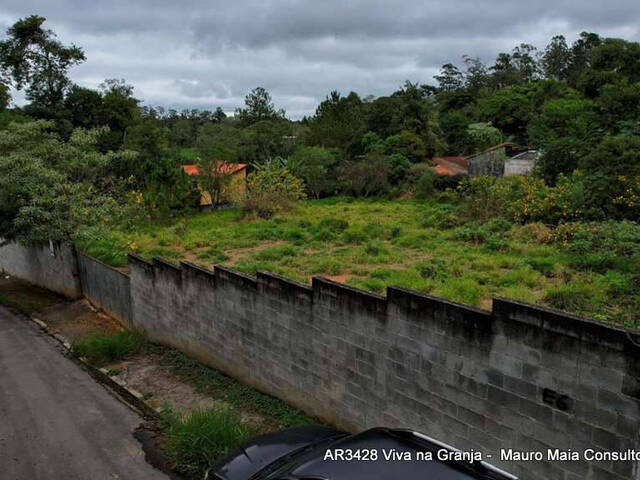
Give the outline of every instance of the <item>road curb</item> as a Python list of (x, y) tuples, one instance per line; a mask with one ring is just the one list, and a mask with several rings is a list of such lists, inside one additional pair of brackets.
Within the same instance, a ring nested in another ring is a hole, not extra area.
[(122, 383), (110, 377), (106, 369), (96, 367), (92, 365), (83, 357), (79, 357), (73, 353), (72, 345), (67, 338), (60, 334), (51, 331), (46, 323), (36, 317), (26, 316), (35, 324), (47, 335), (59, 342), (68, 357), (75, 361), (85, 369), (93, 378), (116, 394), (125, 404), (139, 413), (146, 421), (155, 421), (160, 420), (160, 416), (158, 412), (143, 400), (143, 395), (139, 392), (133, 389), (128, 388)]

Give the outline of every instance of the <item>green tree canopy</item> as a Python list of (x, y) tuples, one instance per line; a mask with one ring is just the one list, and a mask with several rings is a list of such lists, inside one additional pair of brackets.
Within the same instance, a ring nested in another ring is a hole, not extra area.
[(82, 49), (74, 45), (66, 46), (57, 40), (54, 31), (42, 28), (46, 18), (36, 15), (32, 15), (18, 21), (7, 30), (6, 39), (0, 42), (0, 72), (5, 81), (10, 81), (15, 88), (19, 90), (26, 88), (26, 97), (31, 103), (32, 110), (40, 116), (47, 115), (52, 116), (63, 101), (65, 93), (71, 84), (68, 75), (68, 70), (75, 65), (81, 63), (86, 59)]

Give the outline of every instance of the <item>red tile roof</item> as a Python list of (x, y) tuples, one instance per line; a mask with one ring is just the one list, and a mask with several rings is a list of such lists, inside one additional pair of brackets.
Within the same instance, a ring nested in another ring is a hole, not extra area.
[[(217, 169), (219, 173), (228, 174), (232, 174), (247, 168), (247, 164), (241, 163), (231, 163), (223, 162), (218, 165)], [(200, 174), (199, 166), (195, 164), (186, 164), (182, 166), (184, 171), (187, 175), (194, 176)]]
[(458, 175), (467, 173), (467, 164), (466, 157), (462, 156), (450, 156), (448, 157), (435, 157), (431, 159), (431, 163), (435, 165), (432, 168), (436, 173), (446, 175)]

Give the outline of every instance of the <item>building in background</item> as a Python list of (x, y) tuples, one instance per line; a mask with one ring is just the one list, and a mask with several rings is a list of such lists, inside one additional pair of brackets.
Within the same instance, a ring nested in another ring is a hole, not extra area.
[[(241, 201), (245, 198), (247, 187), (246, 183), (247, 171), (247, 164), (241, 163), (230, 163), (222, 162), (217, 165), (217, 174), (221, 176), (228, 176), (229, 178), (225, 180), (223, 189), (220, 194), (220, 201), (217, 203), (235, 203)], [(195, 164), (185, 164), (182, 168), (188, 176), (197, 177), (200, 173), (200, 166)], [(200, 207), (205, 208), (213, 206), (210, 193), (201, 189)]]
[(471, 155), (467, 157), (468, 171), (468, 176), (476, 176), (487, 175), (499, 177), (507, 175), (526, 175), (530, 174), (534, 167), (539, 154), (538, 152), (527, 147), (523, 147), (511, 142), (505, 142), (494, 146), (482, 152)]

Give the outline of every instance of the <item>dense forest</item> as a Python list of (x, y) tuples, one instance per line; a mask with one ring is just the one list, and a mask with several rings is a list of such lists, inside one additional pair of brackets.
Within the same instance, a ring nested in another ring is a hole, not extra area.
[[(245, 97), (245, 106), (229, 116), (219, 107), (208, 110), (176, 110), (145, 106), (125, 80), (107, 79), (96, 90), (73, 84), (68, 70), (86, 60), (82, 47), (62, 44), (44, 25), (45, 19), (34, 15), (15, 22), (0, 43), (0, 231), (2, 237), (35, 240), (71, 238), (80, 226), (139, 217), (170, 215), (196, 205), (199, 194), (180, 168), (183, 163), (199, 163), (208, 169), (217, 162), (244, 162), (265, 178), (282, 178), (282, 169), (290, 174), (296, 198), (330, 196), (336, 194), (360, 196), (398, 196), (410, 192), (428, 196), (430, 191), (456, 186), (459, 179), (437, 178), (428, 167), (433, 156), (470, 154), (502, 141), (512, 141), (542, 151), (535, 178), (519, 184), (497, 180), (465, 181), (457, 190), (478, 205), (505, 195), (522, 205), (509, 214), (514, 220), (554, 223), (571, 219), (636, 218), (640, 217), (640, 44), (586, 32), (569, 45), (563, 36), (555, 36), (542, 52), (524, 42), (509, 52), (499, 53), (492, 65), (464, 54), (460, 63), (443, 65), (433, 84), (407, 81), (398, 90), (380, 98), (333, 91), (318, 105), (314, 115), (295, 121), (287, 119), (286, 112), (275, 107), (266, 89), (257, 87)], [(11, 108), (11, 88), (25, 91), (26, 105)]]

